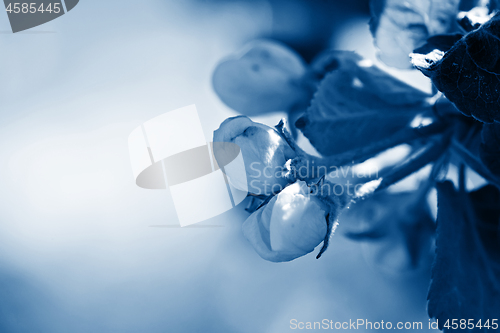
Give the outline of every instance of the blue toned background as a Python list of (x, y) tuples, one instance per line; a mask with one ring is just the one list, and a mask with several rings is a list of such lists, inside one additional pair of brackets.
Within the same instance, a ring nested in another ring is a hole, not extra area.
[[(342, 238), (342, 225), (325, 255), (319, 261), (311, 254), (289, 263), (275, 264), (262, 260), (243, 237), (240, 226), (247, 215), (242, 206), (200, 225), (223, 225), (216, 228), (158, 228), (149, 226), (178, 223), (168, 191), (145, 190), (135, 186), (130, 165), (127, 143), (128, 134), (141, 123), (163, 113), (195, 102), (208, 140), (222, 121), (235, 113), (220, 102), (211, 89), (210, 79), (213, 68), (219, 60), (255, 37), (274, 36), (295, 45), (308, 58), (307, 50), (327, 46), (358, 50), (363, 55), (372, 58), (374, 53), (366, 23), (369, 18), (354, 12), (344, 16), (353, 20), (341, 20), (343, 8), (332, 11), (332, 24), (322, 30), (339, 32), (318, 36), (310, 27), (314, 13), (304, 14), (310, 8), (297, 1), (241, 1), (105, 1), (83, 0), (72, 11), (56, 20), (22, 33), (11, 34), (6, 13), (0, 13), (0, 186), (0, 332), (289, 332), (292, 318), (302, 321), (365, 319), (376, 321), (422, 321), (427, 328), (425, 300), (430, 272), (427, 264), (415, 271), (396, 274), (373, 264), (369, 255), (374, 248)], [(421, 74), (405, 74), (411, 84), (427, 83)], [(275, 114), (255, 119), (273, 125), (283, 114)]]

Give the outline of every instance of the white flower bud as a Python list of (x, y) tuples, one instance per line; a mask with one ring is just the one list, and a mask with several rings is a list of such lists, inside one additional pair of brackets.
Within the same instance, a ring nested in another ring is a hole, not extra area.
[[(288, 181), (282, 174), (285, 169), (285, 164), (287, 160), (295, 157), (295, 153), (284, 139), (279, 135), (275, 129), (262, 124), (256, 123), (244, 116), (240, 116), (227, 119), (222, 123), (219, 129), (214, 132), (214, 143), (221, 142), (228, 142), (236, 144), (241, 150), (244, 165), (230, 165), (226, 167), (225, 159), (229, 155), (234, 155), (234, 153), (225, 150), (230, 149), (225, 145), (218, 145), (214, 144), (214, 154), (218, 164), (222, 167), (230, 182), (236, 188), (258, 195), (268, 195), (279, 192), (288, 184)], [(241, 172), (244, 167), (244, 173)]]
[(217, 65), (213, 75), (213, 86), (216, 93), (225, 104), (243, 114), (250, 115), (273, 111), (283, 111), (288, 110), (297, 104), (302, 105), (307, 103), (311, 97), (311, 92), (305, 84), (306, 65), (303, 59), (294, 51), (283, 44), (273, 41), (258, 40), (250, 43), (239, 53), (229, 57)]
[(304, 181), (297, 181), (272, 198), (269, 203), (252, 214), (243, 224), (243, 231), (245, 236), (250, 242), (260, 256), (264, 259), (275, 262), (289, 261), (311, 252), (323, 241), (327, 232), (327, 224), (326, 217), (329, 212), (329, 207), (317, 197), (310, 195), (310, 189)]

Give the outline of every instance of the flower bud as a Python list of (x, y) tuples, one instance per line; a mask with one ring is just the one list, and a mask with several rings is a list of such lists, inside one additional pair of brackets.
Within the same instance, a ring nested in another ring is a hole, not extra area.
[(244, 50), (225, 59), (218, 64), (213, 74), (213, 86), (216, 93), (224, 103), (238, 112), (248, 115), (253, 115), (266, 112), (288, 110), (296, 105), (303, 105), (308, 103), (312, 93), (305, 82), (305, 76), (307, 72), (306, 63), (296, 52), (283, 44), (274, 41), (256, 40), (245, 46)]
[[(284, 139), (272, 128), (262, 124), (256, 123), (244, 116), (240, 116), (226, 119), (214, 133), (214, 155), (219, 165), (223, 170), (231, 184), (238, 189), (257, 195), (268, 195), (281, 191), (289, 182), (283, 175), (286, 161), (295, 157), (295, 153)], [(234, 154), (228, 146), (215, 143), (226, 142), (235, 144), (240, 148), (244, 163), (239, 164), (235, 163), (229, 165), (224, 161), (228, 160), (227, 156)]]
[(289, 261), (311, 252), (323, 241), (327, 232), (327, 224), (326, 217), (329, 213), (329, 207), (317, 197), (310, 195), (311, 190), (304, 181), (297, 181), (272, 198), (269, 203), (252, 214), (243, 224), (243, 233), (263, 259), (275, 262)]

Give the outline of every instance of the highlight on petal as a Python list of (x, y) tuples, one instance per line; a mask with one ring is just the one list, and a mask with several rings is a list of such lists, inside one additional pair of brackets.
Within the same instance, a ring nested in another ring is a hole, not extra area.
[(324, 240), (327, 232), (327, 225), (326, 218), (330, 209), (318, 198), (310, 195), (310, 190), (306, 183), (301, 180), (287, 187), (273, 198), (263, 207), (252, 214), (243, 224), (243, 231), (245, 236), (263, 259), (275, 262), (289, 261), (310, 253)]

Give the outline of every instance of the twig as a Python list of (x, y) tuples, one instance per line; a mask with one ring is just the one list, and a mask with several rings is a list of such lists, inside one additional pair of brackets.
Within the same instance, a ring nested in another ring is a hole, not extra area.
[(443, 140), (438, 141), (429, 148), (419, 152), (408, 159), (402, 164), (390, 170), (388, 174), (380, 178), (380, 183), (374, 190), (366, 194), (360, 196), (364, 198), (389, 187), (424, 167), (424, 166), (437, 159), (445, 152), (448, 147), (449, 141), (449, 134), (442, 139)]
[(378, 153), (403, 143), (408, 143), (417, 139), (434, 135), (442, 132), (448, 125), (443, 122), (436, 122), (424, 127), (411, 128), (406, 130), (401, 130), (387, 138), (365, 147), (352, 150), (329, 157), (318, 157), (310, 156), (299, 147), (288, 131), (284, 126), (284, 122), (282, 119), (276, 127), (283, 137), (296, 152), (297, 156), (292, 162), (292, 167), (299, 170), (304, 167), (315, 167), (319, 170), (312, 174), (317, 174), (317, 177), (321, 177), (320, 171), (323, 172), (332, 166), (339, 166), (346, 165), (350, 163), (360, 163), (372, 157)]
[(286, 124), (286, 120), (285, 119), (281, 119), (280, 121), (275, 127), (285, 140), (296, 153), (296, 154), (301, 155), (308, 155), (307, 153), (298, 146), (292, 135), (288, 130), (285, 125)]

